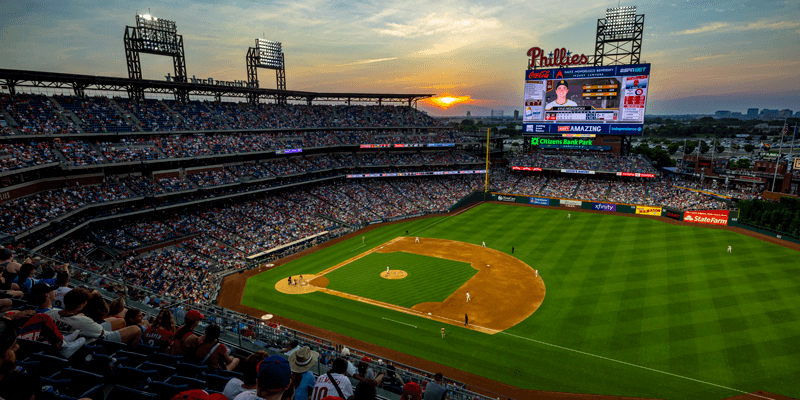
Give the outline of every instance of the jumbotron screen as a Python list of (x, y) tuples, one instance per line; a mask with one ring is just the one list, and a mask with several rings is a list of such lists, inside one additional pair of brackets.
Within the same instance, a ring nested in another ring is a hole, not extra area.
[(523, 133), (536, 134), (591, 133), (609, 135), (642, 135), (650, 73), (650, 64), (602, 66), (575, 68), (528, 70), (525, 79), (523, 116)]

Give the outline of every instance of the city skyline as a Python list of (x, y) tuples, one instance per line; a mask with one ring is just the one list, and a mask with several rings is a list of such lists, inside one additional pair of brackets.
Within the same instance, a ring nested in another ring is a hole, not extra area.
[[(351, 0), (270, 1), (264, 4), (238, 0), (221, 6), (209, 1), (170, 1), (134, 2), (85, 0), (65, 2), (8, 2), (0, 19), (0, 68), (21, 69), (108, 76), (127, 76), (122, 38), (125, 25), (133, 25), (136, 12), (175, 21), (184, 38), (188, 75), (229, 81), (246, 79), (245, 54), (257, 36), (282, 42), (286, 56), (287, 89), (326, 92), (421, 93), (470, 98), (469, 102), (443, 109), (421, 102), (419, 107), (433, 115), (489, 115), (492, 110), (502, 110), (508, 115), (521, 108), (523, 81), (529, 47), (566, 48), (576, 54), (593, 54), (596, 19), (604, 17), (605, 9), (618, 4), (612, 1), (567, 1), (557, 5), (536, 5), (515, 1), (487, 6), (476, 2), (446, 1), (433, 5), (417, 0), (401, 4)], [(637, 13), (646, 14), (642, 61), (653, 64), (647, 115), (690, 114), (712, 114), (718, 110), (746, 112), (747, 108), (800, 110), (800, 3), (793, 1), (658, 1), (620, 2), (621, 6), (637, 5)], [(142, 55), (143, 77), (162, 80), (173, 70), (171, 58)], [(275, 88), (270, 70), (259, 72), (264, 87)]]

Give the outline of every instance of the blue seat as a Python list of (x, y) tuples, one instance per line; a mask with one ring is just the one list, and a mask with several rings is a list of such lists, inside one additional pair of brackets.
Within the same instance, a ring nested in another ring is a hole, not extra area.
[(117, 385), (111, 389), (109, 394), (108, 399), (119, 400), (157, 400), (157, 395), (155, 394)]
[(116, 380), (118, 384), (123, 384), (129, 387), (138, 388), (142, 382), (157, 381), (161, 381), (160, 377), (157, 370), (143, 370), (136, 368), (121, 366), (117, 368)]
[(25, 361), (31, 362), (32, 361), (39, 361), (39, 367), (38, 371), (39, 375), (49, 377), (58, 372), (70, 366), (69, 363), (66, 359), (38, 353), (33, 353)]
[(163, 353), (153, 353), (148, 356), (148, 361), (153, 362), (159, 364), (170, 366), (175, 366), (178, 362), (183, 360), (185, 358), (182, 356), (173, 356), (169, 354)]
[(101, 345), (105, 350), (107, 354), (113, 354), (119, 351), (123, 350), (127, 350), (128, 348), (127, 344), (123, 343), (110, 341), (103, 339), (99, 339), (94, 342), (95, 345)]
[(188, 384), (180, 384), (180, 385), (156, 381), (142, 384), (141, 389), (150, 393), (156, 394), (158, 400), (170, 400), (178, 394), (184, 391), (190, 390)]
[(143, 344), (138, 344), (140, 345), (137, 345), (136, 349), (132, 349), (131, 351), (141, 354), (148, 355), (152, 354), (160, 350), (160, 348), (156, 346), (152, 346)]
[(228, 379), (233, 378), (243, 379), (243, 374), (239, 372), (234, 371), (230, 371), (223, 369), (221, 369), (213, 372), (215, 373), (213, 374), (217, 375), (228, 378)]
[(86, 371), (69, 368), (65, 368), (52, 376), (48, 379), (62, 381), (70, 381), (63, 390), (59, 390), (60, 394), (65, 396), (79, 398), (88, 397), (94, 399), (103, 400), (104, 376)]
[(169, 366), (149, 362), (145, 362), (138, 366), (138, 369), (145, 370), (154, 370), (158, 372), (159, 376), (162, 381), (176, 374), (176, 368)]
[(127, 358), (129, 366), (137, 366), (147, 361), (147, 357), (146, 355), (133, 352), (125, 351), (118, 351), (112, 354), (116, 359), (123, 358)]
[(205, 382), (207, 388), (211, 390), (219, 391), (223, 391), (228, 382), (232, 378), (224, 377), (219, 375), (213, 374), (202, 374), (197, 377)]
[(34, 353), (49, 354), (47, 355), (59, 356), (59, 351), (54, 345), (47, 343), (18, 338), (16, 343), (21, 347), (15, 352), (18, 359), (24, 359)]
[(185, 362), (182, 361), (175, 364), (175, 367), (178, 375), (194, 378), (204, 372), (208, 372), (208, 367)]
[(174, 385), (187, 385), (189, 388), (189, 390), (196, 389), (205, 389), (205, 382), (201, 380), (182, 376), (178, 375), (171, 376), (166, 382)]

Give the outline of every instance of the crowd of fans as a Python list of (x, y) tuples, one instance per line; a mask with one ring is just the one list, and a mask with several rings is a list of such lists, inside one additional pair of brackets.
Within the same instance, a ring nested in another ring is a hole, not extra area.
[(641, 155), (622, 156), (614, 154), (598, 153), (587, 153), (546, 150), (538, 150), (526, 153), (519, 152), (510, 160), (511, 166), (534, 167), (552, 169), (567, 169), (612, 172), (627, 172), (656, 174), (655, 168)]
[(33, 167), (45, 164), (56, 163), (60, 161), (47, 143), (39, 142), (33, 142), (29, 144), (23, 143), (11, 144), (0, 143), (0, 172), (15, 169)]
[[(4, 133), (30, 135), (79, 133), (80, 130), (90, 133), (193, 131), (244, 129), (342, 128), (367, 126), (382, 127), (421, 127), (438, 126), (442, 123), (422, 112), (407, 106), (285, 105), (261, 104), (254, 106), (244, 103), (207, 102), (191, 101), (184, 104), (171, 100), (160, 100), (148, 99), (139, 104), (123, 98), (55, 96), (51, 99), (41, 95), (17, 94), (13, 96), (5, 94), (0, 97), (0, 108), (9, 113), (15, 123)], [(303, 147), (325, 142), (324, 136), (307, 136)], [(54, 102), (81, 121), (79, 128)]]

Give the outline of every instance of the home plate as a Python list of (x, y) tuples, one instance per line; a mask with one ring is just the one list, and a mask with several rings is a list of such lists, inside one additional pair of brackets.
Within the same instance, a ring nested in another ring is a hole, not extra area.
[(273, 315), (271, 314), (265, 314), (260, 318), (263, 320), (269, 320), (273, 318)]

